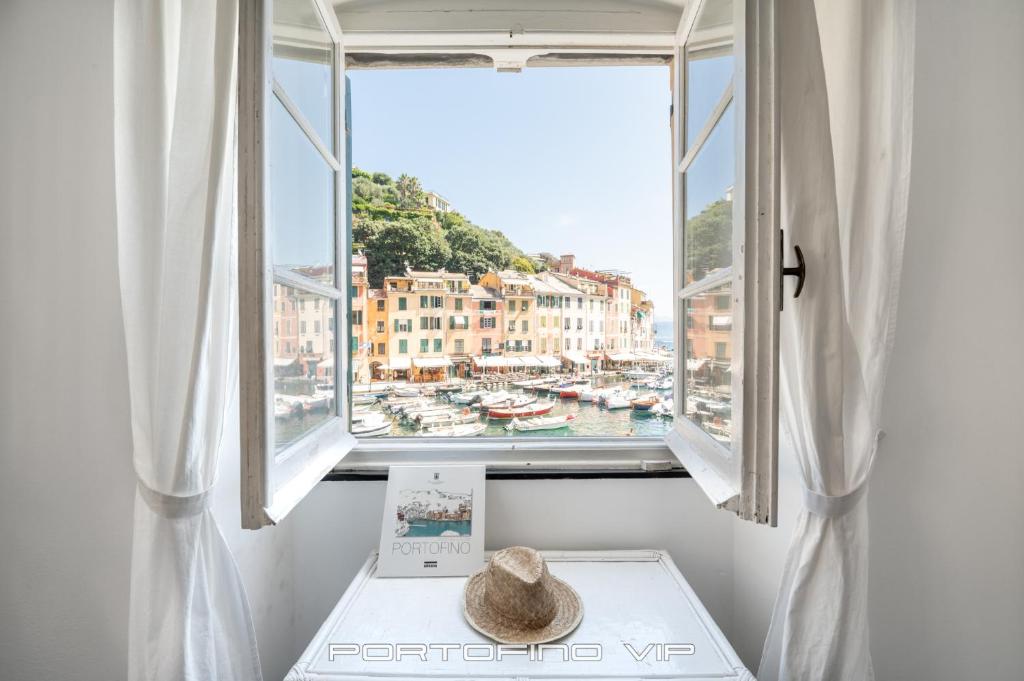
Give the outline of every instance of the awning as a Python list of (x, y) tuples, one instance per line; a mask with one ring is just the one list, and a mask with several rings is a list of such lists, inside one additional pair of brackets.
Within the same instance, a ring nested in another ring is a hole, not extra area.
[(608, 359), (615, 361), (634, 361), (638, 359), (636, 355), (632, 353), (623, 353), (609, 354)]
[(506, 366), (510, 367), (519, 366), (524, 366), (522, 358), (516, 357), (505, 357), (504, 360), (504, 364), (498, 366)]
[(384, 364), (380, 366), (380, 369), (385, 370), (407, 370), (411, 367), (411, 362), (409, 358), (396, 358), (389, 363), (391, 364)]
[(437, 368), (448, 367), (452, 365), (451, 359), (447, 357), (438, 357), (434, 358), (417, 358), (413, 359), (413, 365), (419, 368)]
[(334, 355), (320, 361), (316, 364), (317, 368), (329, 368), (334, 366)]
[(562, 363), (553, 357), (547, 356), (539, 356), (537, 358), (543, 366), (548, 367), (560, 367)]
[(574, 352), (566, 352), (561, 356), (564, 358), (575, 364), (581, 364), (586, 365), (590, 363), (590, 360), (584, 355), (580, 353)]
[(646, 361), (659, 362), (666, 363), (672, 361), (671, 357), (648, 352), (638, 352), (636, 354), (639, 359)]
[(698, 358), (696, 359), (687, 359), (686, 364), (686, 369), (689, 371), (698, 371), (706, 364), (707, 360), (706, 358)]
[(522, 366), (529, 367), (537, 367), (544, 366), (543, 362), (539, 358), (535, 356), (525, 356), (518, 358), (521, 362)]
[(297, 358), (282, 358), (274, 357), (274, 367), (285, 367), (292, 366), (296, 362)]
[(506, 360), (504, 357), (492, 356), (473, 356), (473, 361), (478, 367), (483, 368), (502, 367), (507, 366)]

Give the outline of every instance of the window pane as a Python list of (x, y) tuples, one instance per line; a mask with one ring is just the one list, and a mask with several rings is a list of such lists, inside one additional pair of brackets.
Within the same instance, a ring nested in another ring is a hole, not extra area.
[(328, 298), (280, 284), (274, 284), (273, 345), (275, 410), (275, 448), (280, 451), (334, 414), (335, 352), (336, 346), (334, 332), (335, 302)]
[(312, 126), (326, 146), (333, 149), (332, 132), (333, 105), (332, 66), (333, 44), (311, 0), (274, 0), (273, 53), (273, 72), (276, 79)]
[(306, 137), (281, 103), (275, 97), (271, 112), (270, 193), (274, 264), (291, 269), (333, 286), (335, 210), (334, 173)]
[(685, 283), (689, 284), (703, 278), (716, 270), (730, 265), (732, 261), (733, 202), (732, 197), (735, 180), (734, 107), (730, 105), (686, 173), (686, 236), (685, 240), (686, 258)]
[(690, 148), (699, 133), (703, 129), (715, 107), (720, 100), (727, 86), (733, 77), (735, 60), (730, 47), (730, 53), (718, 56), (720, 51), (687, 52), (687, 99), (686, 148)]
[(686, 398), (685, 415), (725, 446), (731, 443), (732, 371), (733, 363), (731, 282), (687, 299), (685, 394)]

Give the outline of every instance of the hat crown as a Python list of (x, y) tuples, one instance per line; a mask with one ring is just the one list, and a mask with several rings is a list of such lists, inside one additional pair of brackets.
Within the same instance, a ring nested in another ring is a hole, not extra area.
[(510, 547), (494, 553), (488, 565), (485, 578), (484, 599), (488, 606), (505, 619), (529, 628), (541, 628), (550, 623), (557, 613), (557, 602), (551, 590), (551, 579), (547, 566), (539, 552), (526, 547)]

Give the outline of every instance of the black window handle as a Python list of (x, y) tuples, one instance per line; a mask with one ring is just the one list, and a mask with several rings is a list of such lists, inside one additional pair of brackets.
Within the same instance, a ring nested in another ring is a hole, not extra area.
[[(793, 295), (794, 299), (799, 297), (805, 284), (806, 276), (806, 263), (801, 249), (799, 245), (794, 245), (794, 249), (798, 265), (791, 267), (782, 266), (779, 282), (779, 304), (780, 312), (784, 307), (784, 292), (783, 285), (784, 277), (789, 276), (793, 276), (797, 277), (797, 284)], [(785, 260), (784, 232), (780, 229), (780, 262), (784, 264)]]

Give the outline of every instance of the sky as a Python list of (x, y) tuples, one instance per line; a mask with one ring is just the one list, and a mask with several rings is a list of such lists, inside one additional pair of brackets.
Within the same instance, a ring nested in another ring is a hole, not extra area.
[[(653, 301), (657, 319), (671, 319), (672, 283), (672, 221), (669, 70), (667, 66), (527, 68), (517, 74), (478, 69), (349, 70), (352, 110), (352, 152), (354, 165), (365, 170), (418, 176), (424, 188), (442, 194), (461, 214), (482, 227), (501, 230), (524, 252), (574, 253), (581, 268), (624, 270)], [(274, 221), (290, 228), (275, 230), (275, 262), (323, 263), (330, 252), (331, 214), (316, 206), (329, 205), (330, 173), (309, 144), (291, 143), (303, 135), (276, 101), (271, 112), (272, 139), (283, 140), (271, 148), (271, 199)], [(710, 138), (687, 181), (688, 217), (719, 197), (734, 183), (733, 141), (725, 129)], [(317, 130), (329, 130), (329, 71), (319, 65), (274, 59), (275, 76)], [(700, 114), (686, 126), (691, 137), (700, 129), (732, 74), (731, 56), (691, 63), (690, 111)]]
[(480, 226), (501, 230), (524, 252), (574, 253), (580, 267), (624, 270), (653, 298), (657, 317), (671, 315), (671, 233), (672, 211), (669, 113), (671, 98), (668, 67), (528, 68), (518, 75), (486, 69), (451, 69), (350, 71), (353, 163), (364, 170), (419, 176), (424, 188), (441, 194), (461, 213)]

